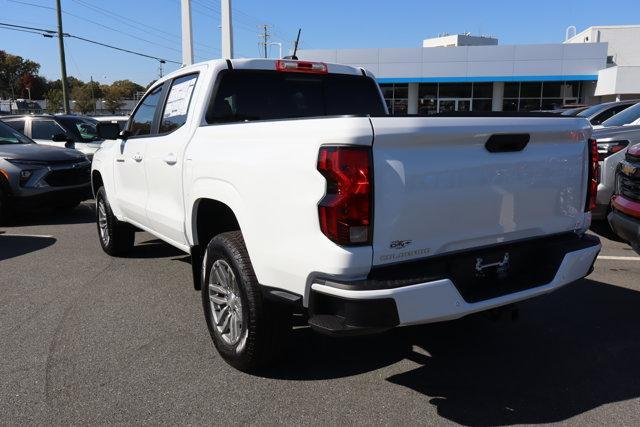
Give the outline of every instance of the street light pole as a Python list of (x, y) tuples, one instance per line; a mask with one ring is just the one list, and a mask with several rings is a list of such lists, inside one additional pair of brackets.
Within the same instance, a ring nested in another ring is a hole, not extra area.
[(231, 0), (221, 0), (221, 29), (222, 57), (228, 59), (233, 58), (233, 39), (232, 16)]
[(181, 13), (182, 35), (182, 48), (183, 66), (192, 65), (193, 63), (193, 39), (192, 32), (191, 9), (191, 0), (181, 0)]
[(64, 114), (70, 114), (67, 79), (66, 65), (64, 45), (62, 25), (62, 19), (61, 0), (56, 0), (57, 19), (58, 27), (59, 53), (60, 57), (61, 71), (61, 78), (62, 88), (63, 102)]

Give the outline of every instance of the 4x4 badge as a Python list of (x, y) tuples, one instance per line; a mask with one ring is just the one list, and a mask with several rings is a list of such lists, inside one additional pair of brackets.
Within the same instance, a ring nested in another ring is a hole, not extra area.
[(389, 246), (392, 249), (401, 249), (411, 244), (412, 242), (412, 240), (394, 240), (396, 241), (392, 241)]

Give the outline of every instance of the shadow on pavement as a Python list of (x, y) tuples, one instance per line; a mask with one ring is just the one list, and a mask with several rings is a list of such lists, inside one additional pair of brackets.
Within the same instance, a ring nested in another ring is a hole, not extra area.
[(590, 228), (591, 231), (607, 239), (618, 242), (627, 243), (615, 234), (611, 228), (606, 220), (601, 220), (599, 221), (593, 221)]
[(142, 259), (151, 258), (160, 258), (173, 257), (181, 255), (185, 253), (159, 239), (150, 240), (136, 243), (130, 252), (129, 252), (123, 257), (128, 258), (138, 258)]
[(50, 237), (22, 236), (15, 236), (0, 234), (0, 261), (6, 260), (12, 258), (30, 253), (35, 251), (40, 250), (52, 245), (56, 242), (56, 238)]
[(13, 217), (7, 225), (13, 227), (39, 225), (56, 225), (81, 224), (95, 222), (95, 212), (94, 207), (91, 201), (86, 201), (72, 209), (49, 209), (33, 210), (17, 213)]
[(470, 425), (492, 425), (522, 423), (546, 423), (562, 421), (605, 404), (640, 397), (640, 292), (589, 280), (583, 280), (552, 295), (521, 304), (521, 320), (514, 323), (489, 321), (485, 317), (476, 315), (451, 322), (394, 330), (383, 336), (338, 340), (317, 336), (307, 329), (294, 330), (294, 339), (285, 361), (280, 366), (260, 374), (272, 378), (306, 380), (328, 379), (358, 374), (387, 366), (403, 359), (409, 359), (420, 366), (386, 378), (392, 383), (409, 388), (430, 397), (440, 416), (455, 422)]

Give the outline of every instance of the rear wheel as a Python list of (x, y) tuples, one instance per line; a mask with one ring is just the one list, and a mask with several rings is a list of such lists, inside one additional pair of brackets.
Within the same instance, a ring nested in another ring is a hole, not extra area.
[(122, 255), (129, 251), (134, 245), (135, 231), (133, 227), (126, 223), (119, 221), (113, 214), (109, 205), (104, 187), (101, 187), (96, 194), (96, 203), (97, 225), (100, 243), (104, 251), (108, 254), (114, 256)]
[(227, 363), (242, 371), (252, 371), (272, 363), (284, 350), (291, 328), (291, 310), (285, 306), (263, 298), (240, 231), (221, 233), (210, 241), (205, 252), (205, 263), (203, 267), (202, 297), (203, 307), (208, 328), (215, 346)]

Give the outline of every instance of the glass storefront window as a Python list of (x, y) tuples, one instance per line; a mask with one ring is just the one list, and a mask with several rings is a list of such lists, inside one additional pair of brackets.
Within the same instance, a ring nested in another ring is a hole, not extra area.
[(482, 111), (480, 112), (492, 111), (492, 100), (490, 99), (474, 99), (473, 102), (473, 111)]
[(520, 89), (520, 98), (540, 98), (541, 96), (542, 82), (522, 82)]
[(419, 99), (418, 112), (419, 115), (431, 115), (437, 113), (437, 102), (435, 97), (433, 98), (423, 98)]
[(518, 99), (504, 99), (503, 102), (503, 111), (518, 111)]
[(551, 110), (559, 108), (561, 108), (563, 104), (563, 99), (561, 98), (554, 98), (544, 99), (543, 97), (542, 102), (542, 110)]
[(399, 99), (395, 98), (393, 102), (393, 115), (398, 116), (407, 115), (408, 101), (407, 99)]
[(581, 98), (581, 92), (582, 82), (578, 81), (567, 81), (569, 82), (565, 82), (565, 92), (562, 96), (565, 98)]
[(504, 97), (507, 98), (518, 98), (519, 96), (519, 83), (515, 82), (506, 82), (504, 86)]
[(493, 83), (473, 83), (473, 99), (480, 98), (485, 98), (490, 99), (493, 95)]
[(394, 97), (395, 99), (402, 98), (408, 98), (408, 84), (394, 84)]
[(393, 97), (393, 84), (380, 84), (380, 87), (383, 94), (383, 97), (387, 99), (392, 99)]
[[(455, 110), (492, 111), (493, 83), (489, 82), (473, 83), (464, 83), (418, 83), (418, 101), (417, 110), (419, 115), (428, 115), (450, 109), (451, 105), (447, 101), (453, 101), (452, 105)], [(577, 81), (559, 82), (504, 82), (504, 90), (503, 111), (522, 111), (549, 110), (558, 108), (567, 103), (580, 103), (581, 99), (582, 82)], [(406, 115), (408, 111), (408, 84), (380, 84), (390, 114), (397, 115)]]
[(419, 86), (419, 98), (437, 98), (438, 94), (438, 83), (420, 83)]
[(471, 98), (472, 88), (471, 83), (440, 83), (439, 90), (439, 98)]
[(562, 82), (544, 82), (543, 85), (543, 95), (542, 93), (543, 98), (557, 98), (562, 96), (561, 92), (562, 86)]
[(540, 97), (535, 99), (520, 99), (519, 111), (529, 111), (540, 110), (541, 106), (541, 101)]

